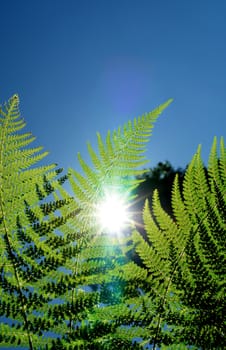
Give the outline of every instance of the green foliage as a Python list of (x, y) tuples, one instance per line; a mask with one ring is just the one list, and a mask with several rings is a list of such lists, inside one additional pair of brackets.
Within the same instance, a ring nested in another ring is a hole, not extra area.
[(54, 275), (59, 267), (64, 263), (65, 259), (62, 253), (58, 251), (59, 238), (54, 232), (64, 224), (66, 217), (60, 217), (54, 213), (69, 203), (70, 199), (47, 202), (49, 196), (67, 177), (63, 176), (59, 178), (62, 169), (55, 170), (55, 165), (36, 167), (34, 166), (37, 162), (45, 157), (47, 153), (42, 151), (42, 147), (28, 148), (29, 144), (34, 141), (34, 137), (29, 133), (20, 134), (19, 131), (23, 129), (25, 125), (24, 121), (20, 118), (18, 109), (19, 99), (15, 94), (1, 110), (0, 129), (1, 136), (0, 153), (0, 235), (1, 239), (0, 248), (1, 257), (0, 266), (0, 277), (1, 281), (0, 294), (0, 313), (8, 322), (1, 324), (1, 343), (7, 345), (11, 344), (28, 345), (32, 349), (38, 344), (42, 342), (42, 334), (55, 326), (53, 320), (49, 320), (47, 316), (48, 312), (47, 307), (55, 296), (45, 289), (49, 282), (54, 279)]
[(175, 179), (172, 194), (172, 203), (174, 218), (170, 217), (161, 207), (157, 190), (153, 196), (153, 209), (151, 213), (147, 201), (144, 208), (143, 216), (148, 242), (145, 241), (137, 231), (133, 232), (133, 237), (137, 252), (142, 260), (145, 269), (149, 276), (148, 280), (149, 284), (147, 290), (152, 307), (155, 306), (158, 317), (150, 327), (154, 326), (154, 332), (149, 342), (154, 348), (158, 345), (173, 345), (178, 344), (195, 345), (199, 348), (206, 349), (223, 349), (225, 345), (225, 311), (226, 307), (225, 298), (225, 266), (226, 196), (226, 166), (225, 162), (226, 156), (223, 138), (220, 142), (220, 157), (217, 156), (217, 143), (215, 137), (207, 170), (203, 165), (200, 154), (200, 147), (186, 170), (182, 193), (179, 186), (178, 175)]
[(145, 172), (137, 168), (146, 165), (147, 161), (144, 155), (147, 143), (150, 137), (154, 122), (161, 113), (169, 104), (172, 101), (170, 100), (165, 103), (153, 111), (126, 123), (123, 128), (119, 128), (112, 133), (109, 131), (105, 140), (97, 133), (98, 147), (97, 153), (88, 142), (88, 150), (93, 166), (92, 168), (84, 161), (80, 154), (78, 154), (78, 160), (85, 175), (82, 175), (73, 169), (69, 169), (70, 177), (70, 182), (77, 205), (78, 211), (75, 224), (79, 226), (79, 230), (97, 233), (98, 228), (95, 224), (95, 216), (94, 216), (96, 205), (104, 196), (106, 191), (122, 191), (128, 194), (139, 184), (138, 179), (134, 179), (134, 175), (139, 175)]
[[(117, 242), (107, 241), (94, 235), (97, 225), (90, 218), (96, 202), (104, 192), (103, 186), (125, 186), (127, 191), (136, 185), (136, 180), (125, 178), (139, 172), (134, 169), (145, 163), (143, 155), (145, 143), (148, 141), (154, 121), (170, 101), (153, 112), (134, 120), (112, 134), (108, 133), (105, 143), (98, 134), (98, 147), (100, 155), (96, 154), (92, 147), (88, 145), (90, 155), (94, 165), (94, 170), (90, 169), (79, 155), (79, 160), (85, 175), (81, 175), (74, 170), (70, 169), (70, 180), (74, 194), (73, 200), (61, 186), (68, 176), (59, 177), (61, 170), (55, 170), (55, 165), (36, 167), (36, 163), (46, 156), (41, 147), (29, 148), (29, 144), (35, 140), (30, 133), (20, 133), (26, 124), (20, 117), (18, 108), (19, 100), (16, 94), (1, 109), (0, 130), (1, 134), (0, 155), (0, 208), (1, 252), (1, 306), (0, 311), (4, 321), (1, 324), (1, 344), (27, 345), (32, 349), (48, 346), (55, 348), (54, 335), (59, 337), (57, 344), (64, 343), (63, 348), (70, 343), (75, 347), (86, 346), (87, 340), (85, 334), (81, 340), (76, 338), (78, 326), (80, 334), (86, 325), (88, 315), (94, 306), (107, 299), (111, 289), (117, 284), (117, 278), (110, 272), (122, 265), (125, 259)], [(120, 300), (120, 295), (111, 296), (111, 303), (114, 304)], [(98, 325), (94, 322), (93, 334)], [(94, 290), (100, 284), (100, 290)], [(117, 341), (114, 336), (112, 342)]]
[[(120, 327), (130, 325), (130, 321), (126, 321), (125, 312), (129, 313), (128, 307), (123, 306), (131, 295), (137, 294), (138, 282), (134, 283), (133, 279), (127, 280), (122, 279), (122, 270), (126, 268), (128, 259), (125, 254), (127, 247), (127, 241), (122, 239), (120, 241), (115, 237), (110, 237), (106, 234), (102, 233), (95, 216), (97, 203), (101, 201), (107, 191), (112, 192), (116, 191), (124, 194), (129, 204), (130, 194), (140, 181), (135, 179), (133, 175), (143, 173), (137, 168), (146, 163), (144, 155), (145, 146), (150, 136), (153, 125), (158, 116), (170, 102), (170, 100), (154, 111), (125, 124), (123, 128), (111, 133), (109, 131), (104, 141), (98, 133), (98, 153), (88, 143), (88, 149), (93, 165), (92, 169), (78, 154), (79, 162), (83, 171), (83, 175), (72, 169), (68, 169), (70, 174), (69, 179), (74, 196), (72, 212), (76, 213), (74, 217), (68, 220), (64, 228), (64, 235), (72, 230), (80, 233), (81, 237), (76, 240), (79, 247), (79, 252), (76, 258), (76, 262), (69, 260), (66, 265), (76, 277), (77, 285), (85, 287), (86, 292), (91, 290), (90, 294), (97, 290), (99, 299), (95, 306), (86, 317), (86, 322), (80, 327), (75, 326), (81, 321), (74, 312), (70, 317), (69, 325), (69, 333), (65, 334), (61, 340), (63, 349), (69, 343), (75, 347), (80, 346), (95, 348), (112, 348), (118, 341), (121, 349), (123, 345), (128, 346), (128, 338)], [(72, 287), (71, 292), (71, 304), (76, 301), (76, 288)], [(66, 197), (61, 190), (61, 196)], [(100, 335), (100, 329), (104, 331)]]
[[(0, 110), (0, 266), (0, 346), (25, 346), (31, 349), (143, 349), (147, 346), (156, 349), (158, 345), (163, 349), (224, 349), (225, 321), (224, 315), (225, 273), (226, 162), (225, 148), (222, 139), (220, 143), (220, 154), (218, 158), (216, 138), (213, 145), (207, 170), (202, 163), (199, 148), (186, 171), (182, 187), (177, 175), (174, 181), (172, 196), (173, 216), (161, 207), (158, 191), (154, 191), (151, 210), (147, 200), (143, 210), (145, 238), (130, 224), (125, 234), (120, 237), (103, 232), (96, 217), (97, 203), (101, 201), (107, 192), (118, 191), (124, 195), (129, 206), (133, 197), (133, 190), (143, 181), (141, 167), (147, 162), (144, 156), (145, 146), (150, 137), (153, 125), (158, 116), (169, 104), (170, 100), (152, 112), (127, 123), (123, 128), (107, 134), (106, 140), (97, 134), (97, 151), (88, 144), (92, 166), (88, 165), (79, 154), (78, 159), (82, 169), (82, 174), (70, 168), (68, 175), (61, 175), (63, 169), (56, 169), (56, 165), (39, 166), (35, 165), (46, 156), (41, 147), (28, 148), (35, 138), (30, 134), (19, 132), (26, 126), (18, 111), (19, 98), (16, 94)], [(62, 185), (68, 179), (74, 196), (69, 195)], [(141, 262), (133, 261), (135, 250)]]

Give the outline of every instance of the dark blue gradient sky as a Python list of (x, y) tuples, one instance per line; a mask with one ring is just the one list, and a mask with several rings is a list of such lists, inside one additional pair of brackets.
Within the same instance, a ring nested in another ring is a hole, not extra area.
[(2, 0), (0, 14), (0, 99), (2, 103), (16, 92), (20, 95), (21, 103), (20, 109), (27, 123), (27, 129), (37, 136), (38, 142), (51, 152), (48, 162), (57, 162), (64, 167), (77, 166), (76, 154), (79, 150), (87, 158), (86, 141), (96, 144), (95, 132), (99, 130), (104, 137), (107, 130), (117, 128), (129, 119), (149, 111), (169, 98), (173, 97), (174, 101), (157, 123), (147, 153), (151, 166), (160, 161), (168, 160), (176, 167), (185, 166), (190, 160), (200, 142), (203, 146), (203, 157), (206, 162), (214, 136), (225, 136), (226, 126), (226, 0), (148, 0), (82, 0)]

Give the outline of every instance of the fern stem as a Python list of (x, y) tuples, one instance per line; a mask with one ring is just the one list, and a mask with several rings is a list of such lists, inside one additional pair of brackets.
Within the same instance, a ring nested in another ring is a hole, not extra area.
[[(69, 326), (70, 330), (69, 333), (72, 334), (73, 329), (73, 325), (74, 321), (72, 315), (72, 311), (70, 314)], [(75, 294), (76, 290), (75, 286), (72, 290), (71, 301), (71, 308), (73, 309), (75, 298)], [(74, 275), (77, 276), (79, 264), (79, 260), (80, 254), (78, 253), (77, 259), (74, 271)], [(81, 245), (82, 247), (84, 239), (82, 240)]]
[[(173, 277), (175, 273), (178, 266), (179, 261), (180, 261), (184, 254), (186, 247), (186, 245), (185, 245), (182, 250), (174, 266), (172, 273), (170, 277), (167, 285), (166, 288), (163, 298), (163, 307), (165, 306), (166, 302), (166, 297), (170, 287), (172, 280)], [(153, 350), (156, 350), (157, 342), (159, 334), (160, 326), (162, 318), (161, 316), (162, 316), (160, 312), (159, 315), (157, 325), (157, 329), (153, 343)]]

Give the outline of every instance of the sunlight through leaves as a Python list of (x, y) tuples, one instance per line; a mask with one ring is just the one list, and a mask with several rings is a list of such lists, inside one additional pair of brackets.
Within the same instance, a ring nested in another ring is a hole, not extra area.
[(127, 209), (126, 199), (118, 193), (114, 192), (110, 192), (105, 194), (105, 195), (101, 202), (97, 204), (96, 211), (96, 215), (98, 223), (100, 226), (102, 231), (107, 231), (113, 233), (118, 233), (124, 229), (129, 222), (129, 213)]

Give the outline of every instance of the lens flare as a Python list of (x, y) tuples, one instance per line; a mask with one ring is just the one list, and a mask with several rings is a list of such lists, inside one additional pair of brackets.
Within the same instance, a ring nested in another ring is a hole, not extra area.
[(122, 230), (128, 224), (129, 218), (129, 213), (128, 213), (125, 200), (119, 194), (115, 193), (107, 193), (103, 199), (97, 206), (97, 210), (96, 214), (98, 222), (100, 226), (103, 231), (114, 232), (118, 232)]

